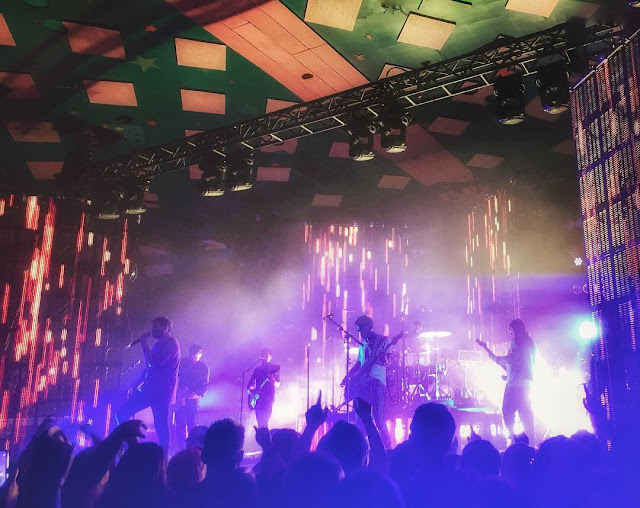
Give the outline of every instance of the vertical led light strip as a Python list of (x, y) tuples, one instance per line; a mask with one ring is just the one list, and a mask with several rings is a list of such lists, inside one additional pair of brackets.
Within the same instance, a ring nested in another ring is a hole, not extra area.
[[(506, 320), (519, 316), (517, 293), (517, 275), (513, 271), (511, 250), (509, 240), (512, 218), (512, 200), (501, 190), (467, 215), (467, 234), (465, 250), (465, 258), (467, 273), (467, 313), (470, 318), (469, 333), (470, 338), (503, 336), (507, 325)], [(485, 309), (498, 302), (506, 303), (506, 308), (514, 309), (507, 316), (495, 316)]]
[(335, 321), (345, 324), (352, 333), (356, 334), (353, 323), (359, 315), (366, 314), (373, 318), (377, 332), (400, 329), (402, 302), (406, 302), (407, 288), (405, 273), (408, 263), (406, 229), (381, 225), (343, 225), (335, 224), (323, 225), (305, 224), (304, 239), (308, 256), (309, 271), (302, 287), (302, 308), (307, 310), (310, 322), (309, 336), (312, 347), (312, 364), (315, 370), (313, 377), (316, 384), (312, 389), (322, 389), (332, 404), (339, 405), (342, 395), (339, 384), (345, 372), (346, 364), (344, 344), (339, 333), (335, 333), (335, 327), (321, 318), (332, 313)]
[[(23, 198), (11, 195), (0, 198), (0, 250), (6, 254), (1, 273), (7, 278), (0, 281), (0, 323), (12, 325), (12, 354), (0, 360), (0, 395), (0, 439), (20, 445), (39, 419), (54, 413), (59, 417), (68, 417), (72, 422), (86, 419), (90, 410), (93, 418), (111, 418), (111, 404), (101, 401), (103, 390), (115, 389), (104, 381), (104, 369), (94, 366), (103, 364), (107, 348), (114, 345), (112, 334), (119, 328), (130, 264), (127, 252), (130, 240), (127, 222), (110, 224), (110, 234), (91, 232), (91, 221), (78, 209), (71, 209), (70, 205), (32, 196)], [(117, 249), (118, 256), (112, 256), (108, 246)], [(64, 215), (56, 207), (64, 205)], [(109, 422), (105, 420), (105, 429), (109, 429)], [(75, 245), (75, 249), (68, 249), (68, 244)]]

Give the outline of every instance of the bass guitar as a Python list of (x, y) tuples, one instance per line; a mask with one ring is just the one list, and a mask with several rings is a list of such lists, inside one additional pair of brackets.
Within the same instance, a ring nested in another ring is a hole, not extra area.
[(367, 383), (367, 379), (373, 365), (386, 355), (391, 347), (395, 345), (406, 333), (404, 330), (400, 332), (389, 341), (387, 345), (380, 349), (376, 355), (372, 355), (359, 369), (350, 371), (343, 381), (343, 385), (348, 386), (348, 394), (345, 389), (345, 402), (349, 402), (356, 397), (362, 388)]
[(268, 376), (258, 385), (247, 390), (248, 396), (248, 406), (250, 410), (255, 410), (256, 405), (262, 394), (264, 387), (270, 382), (275, 383), (275, 373)]

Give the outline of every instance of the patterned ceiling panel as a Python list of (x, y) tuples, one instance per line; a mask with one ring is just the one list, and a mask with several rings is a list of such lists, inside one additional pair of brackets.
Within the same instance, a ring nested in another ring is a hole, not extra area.
[[(501, 35), (520, 36), (558, 24), (575, 15), (593, 23), (615, 11), (614, 2), (567, 0), (236, 0), (227, 3), (204, 0), (107, 0), (46, 2), (40, 8), (17, 0), (0, 4), (0, 151), (0, 177), (27, 186), (53, 177), (67, 156), (88, 138), (108, 158), (261, 115), (474, 50)], [(571, 172), (573, 151), (569, 115), (547, 116), (540, 107), (534, 80), (526, 81), (527, 122), (510, 129), (496, 123), (490, 87), (416, 110), (414, 124), (407, 131), (408, 151), (389, 155), (376, 143), (376, 158), (363, 164), (349, 159), (346, 133), (337, 131), (265, 148), (255, 155), (258, 181), (252, 191), (279, 206), (290, 201), (293, 215), (300, 217), (299, 207), (317, 206), (350, 209), (394, 193), (410, 194), (441, 183), (465, 184), (490, 174), (529, 172), (542, 167), (557, 173)], [(153, 207), (178, 200), (194, 201), (198, 167), (158, 179), (148, 200)], [(289, 201), (273, 191), (280, 188)]]

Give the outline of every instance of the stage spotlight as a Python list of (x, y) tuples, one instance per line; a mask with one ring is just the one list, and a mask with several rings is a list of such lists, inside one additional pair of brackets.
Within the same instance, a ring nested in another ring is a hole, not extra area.
[(374, 142), (374, 136), (378, 130), (378, 125), (373, 122), (368, 123), (359, 123), (346, 130), (350, 134), (349, 145), (349, 155), (353, 160), (360, 161), (367, 161), (372, 159), (376, 156), (373, 148)]
[(384, 150), (389, 153), (399, 153), (403, 152), (407, 149), (406, 138), (406, 128), (410, 123), (409, 115), (405, 112), (400, 112), (396, 113), (390, 113), (387, 118), (384, 119), (381, 128), (381, 145)]
[(199, 167), (203, 172), (201, 180), (198, 184), (198, 190), (201, 195), (205, 197), (214, 197), (223, 195), (225, 190), (225, 181), (229, 167), (224, 156), (214, 152), (206, 155), (198, 164)]
[(585, 320), (580, 323), (578, 330), (581, 339), (586, 341), (590, 341), (594, 339), (598, 336), (598, 329), (596, 325), (590, 320)]
[(231, 169), (228, 173), (226, 184), (227, 189), (235, 192), (247, 190), (253, 188), (254, 162), (253, 150), (247, 148), (243, 148), (234, 154), (231, 163)]
[(537, 77), (537, 84), (539, 88), (540, 98), (544, 111), (550, 114), (559, 114), (569, 110), (570, 97), (569, 76), (565, 61), (560, 61), (542, 67), (538, 70)]
[(92, 209), (97, 211), (96, 218), (104, 220), (114, 220), (119, 218), (121, 214), (121, 207), (120, 205), (123, 198), (123, 193), (118, 190), (107, 190), (104, 194), (97, 196), (95, 200), (91, 200)]
[(146, 180), (141, 180), (130, 185), (130, 188), (125, 192), (121, 207), (124, 214), (129, 215), (138, 215), (146, 212), (145, 199), (145, 194), (149, 191), (150, 181)]
[(583, 259), (580, 257), (576, 257), (574, 260), (574, 264), (577, 268), (578, 267), (583, 265)]
[(510, 75), (497, 77), (494, 82), (494, 93), (497, 99), (497, 112), (499, 121), (505, 125), (515, 125), (521, 123), (525, 118), (525, 104), (524, 93), (525, 87), (519, 74), (512, 74)]

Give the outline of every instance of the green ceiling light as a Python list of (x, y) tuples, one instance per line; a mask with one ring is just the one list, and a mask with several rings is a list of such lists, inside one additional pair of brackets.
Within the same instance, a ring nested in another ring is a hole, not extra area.
[(60, 20), (50, 19), (46, 19), (43, 23), (44, 27), (51, 32), (64, 33), (68, 32), (67, 28)]
[(201, 180), (198, 184), (198, 190), (203, 197), (215, 197), (223, 195), (225, 190), (225, 182), (229, 166), (224, 155), (214, 152), (210, 152), (197, 164), (203, 172)]
[(364, 121), (359, 119), (346, 130), (350, 136), (349, 141), (349, 156), (356, 161), (367, 161), (372, 160), (375, 156), (374, 147), (374, 135), (378, 132), (379, 126), (378, 122), (374, 120)]
[(525, 118), (525, 102), (524, 93), (525, 87), (522, 81), (522, 75), (515, 73), (504, 76), (500, 76), (495, 79), (494, 84), (494, 93), (497, 98), (496, 102), (498, 119), (503, 125), (515, 125), (521, 123)]
[(565, 61), (559, 61), (542, 67), (538, 71), (536, 80), (539, 90), (541, 103), (545, 112), (551, 114), (561, 114), (569, 109), (570, 97), (569, 75)]

